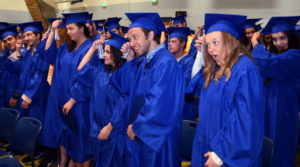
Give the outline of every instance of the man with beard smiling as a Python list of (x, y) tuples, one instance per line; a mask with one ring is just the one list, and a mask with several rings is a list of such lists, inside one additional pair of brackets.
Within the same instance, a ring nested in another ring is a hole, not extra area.
[(35, 21), (37, 22), (32, 22), (24, 23), (20, 25), (24, 36), (25, 41), (30, 47), (30, 49), (26, 51), (23, 55), (23, 60), (22, 71), (20, 77), (19, 91), (21, 99), (19, 102), (19, 109), (22, 116), (29, 116), (38, 119), (43, 123), (44, 117), (44, 113), (48, 96), (49, 89), (49, 85), (47, 82), (47, 77), (49, 65), (43, 58), (39, 51), (42, 49), (38, 49), (38, 45), (40, 44), (41, 36), (43, 29), (42, 25), (40, 21)]
[(134, 85), (130, 91), (128, 107), (128, 123), (127, 134), (128, 136), (126, 145), (127, 149), (126, 166), (167, 166), (177, 166), (179, 157), (179, 139), (184, 97), (184, 79), (182, 70), (173, 55), (168, 52), (159, 42), (161, 31), (165, 31), (165, 27), (158, 13), (125, 13), (132, 23), (129, 28), (128, 34), (130, 49), (130, 54), (135, 54), (136, 58), (129, 63), (136, 67), (136, 71), (132, 83), (127, 83)]

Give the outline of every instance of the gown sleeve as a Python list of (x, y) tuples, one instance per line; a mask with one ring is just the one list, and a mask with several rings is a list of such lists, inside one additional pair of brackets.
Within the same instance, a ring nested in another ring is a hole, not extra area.
[(145, 90), (145, 100), (138, 114), (136, 119), (133, 121), (132, 126), (133, 131), (137, 137), (143, 141), (147, 145), (155, 151), (159, 152), (164, 143), (168, 139), (170, 134), (174, 131), (175, 127), (179, 120), (181, 120), (184, 101), (184, 91), (185, 85), (183, 73), (179, 65), (176, 61), (167, 61), (162, 63), (157, 66), (154, 72), (149, 90)]
[(292, 49), (280, 54), (272, 54), (261, 45), (257, 44), (254, 48), (252, 52), (252, 55), (254, 58), (255, 63), (258, 67), (258, 69), (263, 77), (268, 78), (270, 78), (278, 80), (299, 81), (300, 79), (300, 50)]
[(264, 131), (263, 127), (264, 113), (264, 108), (262, 92), (263, 93), (262, 82), (258, 74), (255, 70), (246, 70), (249, 72), (245, 72), (240, 76), (235, 89), (235, 93), (233, 99), (233, 103), (231, 106), (231, 111), (229, 121), (224, 123), (224, 125), (215, 135), (211, 137), (209, 144), (212, 149), (221, 159), (226, 165), (231, 166), (254, 166), (253, 163), (257, 161), (256, 157), (260, 154), (262, 147)]

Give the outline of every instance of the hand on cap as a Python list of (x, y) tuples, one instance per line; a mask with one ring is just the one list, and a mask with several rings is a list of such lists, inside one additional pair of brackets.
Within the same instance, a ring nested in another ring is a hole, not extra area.
[(51, 30), (54, 30), (58, 28), (61, 23), (62, 25), (62, 20), (55, 20), (52, 24)]
[(205, 38), (205, 36), (202, 36), (198, 37), (198, 38), (195, 42), (195, 46), (200, 53), (201, 51), (202, 43), (204, 42)]

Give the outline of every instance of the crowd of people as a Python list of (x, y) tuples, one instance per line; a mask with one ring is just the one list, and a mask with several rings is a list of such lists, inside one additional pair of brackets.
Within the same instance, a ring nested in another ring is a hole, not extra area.
[[(63, 18), (49, 18), (50, 26), (45, 33), (41, 21), (37, 21), (4, 26), (0, 31), (1, 44), (0, 69), (0, 107), (19, 109), (21, 117), (33, 117), (42, 122), (43, 127), (38, 139), (38, 150), (46, 155), (49, 161), (59, 159), (59, 167), (87, 167), (93, 165), (97, 167), (120, 166), (133, 167), (180, 166), (179, 149), (180, 132), (182, 120), (198, 121), (193, 144), (191, 167), (238, 166), (261, 166), (262, 158), (263, 137), (267, 136), (274, 141), (273, 166), (294, 166), (297, 145), (298, 127), (300, 68), (300, 38), (297, 26), (300, 16), (272, 17), (263, 28), (258, 23), (262, 18), (249, 18), (243, 15), (211, 13), (205, 13), (204, 26), (199, 26), (196, 32), (189, 28), (183, 14), (172, 19), (171, 25), (165, 25), (158, 13), (125, 13), (131, 23), (129, 27), (119, 25), (120, 17), (115, 17), (102, 20), (92, 20), (93, 14), (87, 12), (63, 13)], [(195, 111), (195, 97), (199, 97), (198, 107)]]

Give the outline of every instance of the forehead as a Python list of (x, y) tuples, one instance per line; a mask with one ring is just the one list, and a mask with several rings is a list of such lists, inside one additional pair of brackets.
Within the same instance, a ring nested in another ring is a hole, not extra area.
[(274, 38), (283, 37), (281, 36), (286, 36), (286, 34), (282, 32), (277, 32), (279, 33), (273, 33), (272, 36)]
[(66, 28), (69, 28), (77, 26), (74, 24), (76, 23), (72, 23), (67, 25), (66, 24)]
[(171, 41), (178, 41), (180, 40), (176, 37), (174, 37), (169, 40)]
[(105, 50), (110, 50), (110, 45), (105, 45), (105, 49), (104, 47)]
[(33, 34), (33, 31), (27, 31), (23, 34), (25, 35), (29, 34)]
[(249, 27), (251, 28), (248, 28), (244, 31), (249, 32), (255, 31), (254, 27)]
[(6, 40), (10, 38), (16, 38), (12, 35), (10, 35), (6, 36), (3, 40)]
[(128, 36), (132, 36), (131, 35), (143, 33), (142, 29), (138, 27), (134, 27), (136, 28), (131, 28), (128, 32)]
[(215, 31), (213, 32), (212, 32), (206, 35), (205, 38), (206, 41), (210, 41), (216, 39), (220, 40), (222, 36), (222, 35), (221, 31)]

